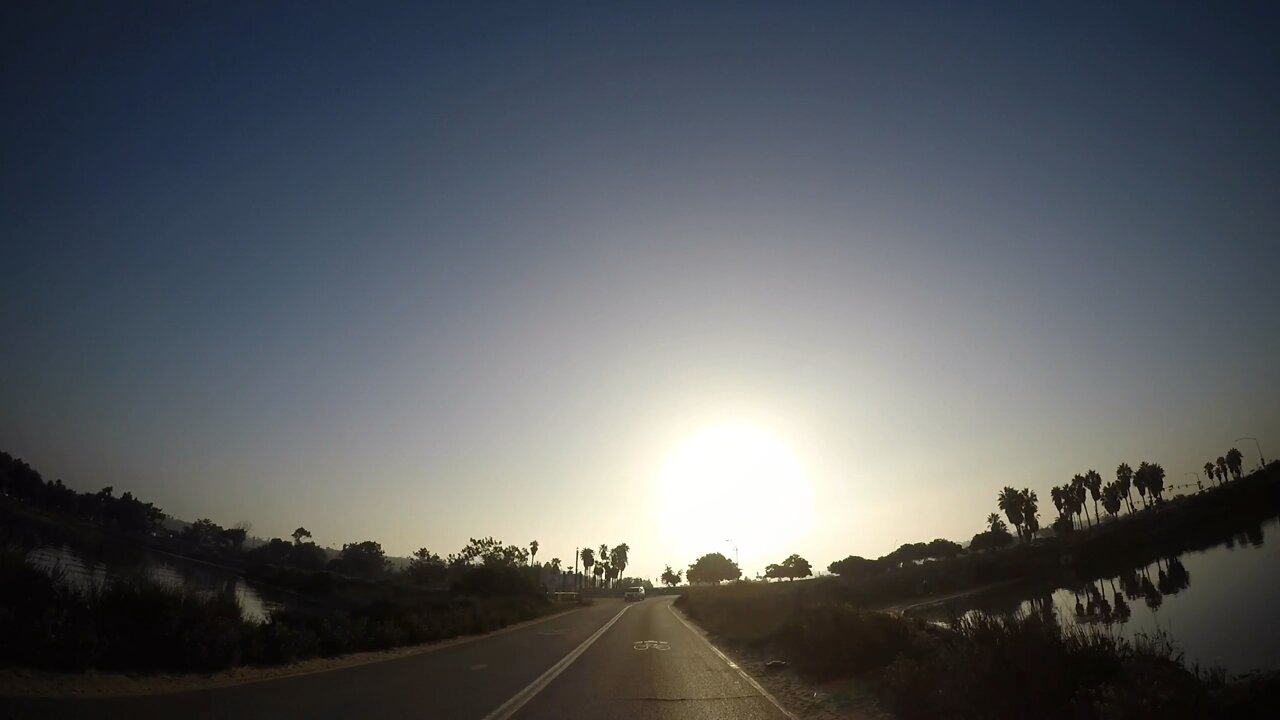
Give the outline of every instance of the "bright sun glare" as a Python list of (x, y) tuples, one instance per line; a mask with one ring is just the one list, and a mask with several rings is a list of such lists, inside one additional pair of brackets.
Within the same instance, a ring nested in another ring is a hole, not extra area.
[(707, 428), (681, 444), (669, 458), (662, 474), (660, 504), (663, 535), (673, 548), (688, 553), (691, 559), (706, 552), (724, 552), (732, 559), (732, 550), (725, 540), (732, 540), (742, 551), (744, 571), (755, 570), (752, 565), (761, 556), (794, 552), (788, 547), (807, 530), (813, 518), (811, 491), (800, 464), (787, 447), (773, 434), (752, 425), (726, 424)]

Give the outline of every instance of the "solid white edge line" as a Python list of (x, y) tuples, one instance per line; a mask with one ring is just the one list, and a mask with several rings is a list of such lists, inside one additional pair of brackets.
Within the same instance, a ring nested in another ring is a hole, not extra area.
[(578, 646), (540, 676), (500, 706), (482, 718), (482, 720), (506, 720), (511, 717), (566, 669), (602, 635), (629, 609), (631, 605), (624, 605), (619, 612)]
[(790, 720), (798, 720), (797, 716), (788, 710), (771, 694), (753, 678), (749, 675), (726, 655), (712, 644), (709, 639), (676, 611), (674, 601), (666, 606), (674, 617), (695, 635), (704, 641), (711, 650), (731, 668), (737, 672), (748, 684), (770, 702)]

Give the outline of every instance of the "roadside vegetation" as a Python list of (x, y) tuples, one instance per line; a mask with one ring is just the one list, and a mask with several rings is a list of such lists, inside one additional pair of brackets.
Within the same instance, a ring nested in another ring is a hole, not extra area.
[[(945, 539), (907, 544), (876, 560), (851, 555), (828, 566), (833, 575), (805, 582), (726, 582), (740, 577), (736, 565), (713, 552), (690, 568), (691, 585), (677, 602), (691, 618), (722, 640), (758, 655), (786, 660), (804, 677), (819, 681), (853, 677), (874, 689), (883, 708), (902, 718), (967, 717), (1010, 718), (1031, 717), (1260, 717), (1280, 704), (1280, 672), (1232, 682), (1221, 671), (1187, 666), (1177, 648), (1165, 637), (1123, 638), (1106, 623), (1060, 625), (1050, 603), (1033, 612), (998, 615), (969, 614), (942, 625), (878, 609), (1015, 580), (1052, 582), (1068, 577), (1119, 576), (1122, 587), (1112, 607), (1104, 591), (1090, 592), (1088, 609), (1078, 603), (1077, 615), (1113, 619), (1124, 616), (1129, 598), (1153, 603), (1188, 579), (1175, 555), (1231, 541), (1280, 512), (1280, 462), (1246, 475), (1239, 468), (1238, 453), (1228, 453), (1212, 478), (1217, 482), (1188, 496), (1167, 497), (1159, 464), (1120, 465), (1115, 482), (1104, 485), (1096, 472), (1088, 471), (1050, 493), (1060, 514), (1052, 533), (1042, 537), (1035, 491), (1006, 488), (998, 494), (999, 514), (992, 513), (967, 548)], [(787, 579), (787, 566), (803, 569), (802, 558), (793, 556), (765, 571), (764, 579)], [(1159, 583), (1133, 576), (1132, 566), (1164, 562)]]
[(1273, 677), (1249, 683), (1228, 684), (1222, 673), (1186, 667), (1178, 650), (1164, 636), (1128, 640), (1099, 628), (1060, 627), (1051, 611), (1001, 617), (970, 615), (943, 626), (890, 613), (862, 610), (804, 583), (773, 586), (760, 583), (736, 583), (722, 587), (691, 587), (677, 602), (684, 612), (723, 642), (773, 658), (785, 659), (803, 676), (816, 681), (855, 677), (874, 690), (882, 707), (900, 718), (1009, 718), (1156, 717), (1171, 718), (1248, 716), (1277, 702), (1277, 683)]
[(526, 574), (516, 569), (479, 566), (467, 569), (459, 584), (471, 593), (443, 593), (405, 584), (345, 583), (331, 576), (323, 594), (315, 593), (313, 602), (273, 613), (265, 624), (243, 619), (232, 584), (212, 593), (168, 587), (142, 576), (123, 577), (82, 587), (30, 564), (20, 552), (5, 552), (0, 558), (0, 660), (2, 665), (61, 671), (214, 671), (244, 664), (271, 665), (312, 657), (391, 648), (493, 630), (546, 613), (551, 607)]
[[(565, 566), (559, 557), (538, 563), (539, 542), (513, 546), (490, 537), (472, 539), (460, 551), (443, 556), (421, 547), (397, 567), (375, 540), (344, 543), (341, 549), (321, 548), (306, 527), (298, 527), (289, 537), (254, 542), (245, 523), (228, 529), (206, 518), (173, 529), (160, 508), (108, 487), (94, 493), (78, 493), (57, 480), (50, 482), (21, 460), (0, 452), (0, 639), (0, 665), (62, 671), (207, 672), (242, 665), (275, 665), (311, 657), (380, 650), (490, 631), (554, 611), (547, 594), (558, 590), (587, 590), (600, 594), (620, 594), (625, 587), (652, 583), (623, 575), (631, 559), (627, 542), (582, 551), (583, 572)], [(263, 623), (243, 618), (233, 580), (214, 592), (158, 583), (140, 569), (96, 583), (72, 582), (64, 569), (35, 567), (24, 550), (49, 544), (91, 549), (107, 543), (123, 543), (215, 565), (285, 600)]]

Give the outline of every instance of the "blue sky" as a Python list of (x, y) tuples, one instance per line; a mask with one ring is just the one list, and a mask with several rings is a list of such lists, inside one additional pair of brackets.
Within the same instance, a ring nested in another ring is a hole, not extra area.
[(1157, 459), (1176, 482), (1247, 434), (1280, 449), (1280, 297), (1274, 290), (1280, 243), (1280, 70), (1276, 11), (1263, 5), (1033, 8), (999, 4), (502, 4), (498, 5), (163, 3), (126, 6), (49, 3), (4, 9), (0, 181), (1, 315), (8, 340), (0, 357), (0, 445), (75, 487), (131, 489), (180, 517), (252, 522), (258, 535), (282, 535), (303, 523), (325, 544), (373, 537), (398, 554), (424, 545), (446, 553), (478, 534), (541, 543), (547, 556), (571, 557), (575, 544), (629, 542), (636, 570), (654, 575), (701, 552), (653, 520), (678, 500), (658, 491), (665, 461), (703, 427), (745, 422), (778, 438), (803, 468), (815, 511), (784, 543), (768, 536), (739, 541), (748, 570), (799, 550), (819, 564), (937, 536), (968, 539), (1006, 483), (1046, 490), (1082, 470)]

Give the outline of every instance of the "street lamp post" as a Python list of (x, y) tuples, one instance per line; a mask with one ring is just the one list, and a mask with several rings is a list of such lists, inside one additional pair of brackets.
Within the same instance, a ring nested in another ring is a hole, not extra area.
[(1198, 489), (1203, 490), (1202, 477), (1198, 471), (1193, 472), (1184, 472), (1184, 475), (1191, 475), (1197, 478), (1197, 483)]
[(1255, 442), (1255, 445), (1259, 454), (1261, 466), (1265, 468), (1266, 464), (1265, 459), (1262, 454), (1260, 447), (1260, 443), (1256, 437), (1241, 437), (1243, 438), (1238, 438), (1233, 442), (1239, 442), (1243, 440), (1251, 440)]
[(738, 546), (733, 541), (729, 539), (725, 539), (725, 542), (731, 545), (735, 552), (735, 566), (736, 564), (741, 572), (739, 553)]

